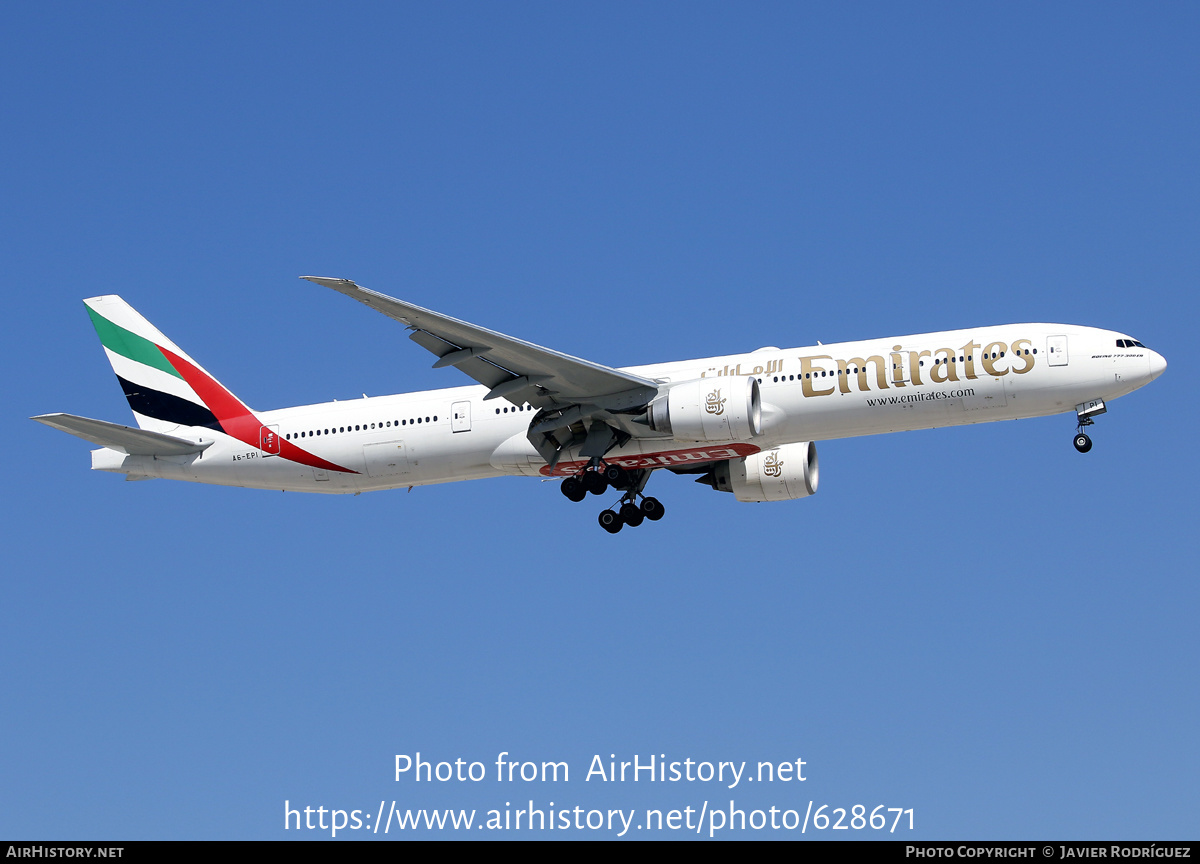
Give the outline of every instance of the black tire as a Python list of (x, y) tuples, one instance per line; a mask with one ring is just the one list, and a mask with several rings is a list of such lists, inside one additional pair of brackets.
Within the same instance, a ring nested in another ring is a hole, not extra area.
[(623, 523), (619, 514), (615, 511), (609, 509), (601, 512), (598, 519), (599, 523), (604, 530), (611, 534), (616, 534), (621, 530)]
[(608, 485), (601, 473), (596, 471), (586, 471), (583, 475), (583, 484), (586, 491), (594, 495), (601, 495), (605, 493)]
[(646, 497), (641, 501), (640, 509), (644, 517), (652, 521), (657, 521), (661, 519), (665, 512), (663, 506), (656, 498), (650, 497)]
[(560, 487), (563, 495), (572, 501), (577, 503), (581, 501), (586, 497), (587, 491), (578, 477), (573, 476), (564, 479)]
[(1083, 433), (1080, 433), (1075, 436), (1073, 443), (1076, 450), (1081, 453), (1088, 453), (1092, 447), (1092, 442), (1089, 436)]
[(614, 488), (621, 490), (628, 488), (629, 484), (628, 474), (624, 468), (619, 465), (614, 464), (606, 466), (603, 476), (608, 484)]
[(620, 518), (623, 522), (631, 527), (638, 527), (643, 521), (645, 516), (640, 508), (635, 504), (628, 502), (621, 506), (619, 513)]

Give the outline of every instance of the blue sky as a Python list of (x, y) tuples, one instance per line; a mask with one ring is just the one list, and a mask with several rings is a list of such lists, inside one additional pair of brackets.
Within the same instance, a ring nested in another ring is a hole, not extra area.
[[(501, 808), (505, 801), (603, 808), (877, 806), (914, 808), (913, 838), (1177, 838), (1195, 835), (1198, 711), (1196, 390), (1192, 368), (1200, 230), (1200, 13), (1193, 4), (601, 4), (8, 4), (0, 14), (8, 38), (0, 63), (0, 256), (7, 274), (2, 427), (10, 456), (0, 633), (0, 836), (48, 838), (283, 838), (283, 803), (375, 811), (382, 799), (406, 807)], [(296, 276), (332, 275), (594, 361), (616, 365), (1018, 321), (1067, 322), (1125, 330), (1171, 363), (1161, 380), (1111, 405), (1085, 458), (1071, 449), (1072, 416), (820, 443), (821, 492), (803, 501), (748, 506), (674, 476), (652, 481), (668, 512), (663, 522), (611, 537), (549, 484), (511, 478), (343, 498), (214, 488), (88, 473), (88, 446), (26, 419), (56, 410), (128, 423), (130, 414), (79, 300), (118, 292), (256, 409), (469, 383), (453, 370), (435, 370), (395, 323)], [(582, 780), (592, 757), (807, 762), (804, 784), (604, 784)], [(393, 756), (418, 752), (432, 760), (567, 760), (570, 783), (395, 783)]]

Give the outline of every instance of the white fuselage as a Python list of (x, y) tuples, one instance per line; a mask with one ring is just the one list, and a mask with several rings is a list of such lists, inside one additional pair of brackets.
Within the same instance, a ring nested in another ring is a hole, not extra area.
[[(677, 467), (730, 458), (792, 442), (813, 441), (1063, 413), (1091, 400), (1111, 400), (1139, 388), (1161, 374), (1166, 362), (1154, 350), (1117, 346), (1125, 334), (1087, 327), (1047, 324), (1017, 324), (789, 349), (768, 348), (745, 354), (634, 367), (625, 370), (666, 384), (751, 375), (760, 380), (764, 415), (764, 434), (745, 441), (708, 443), (637, 437), (608, 453), (605, 460), (637, 468)], [(334, 493), (350, 493), (508, 475), (541, 476), (571, 474), (583, 465), (576, 449), (560, 460), (553, 473), (525, 437), (535, 411), (528, 404), (518, 408), (503, 399), (483, 400), (489, 389), (478, 385), (256, 412), (263, 425), (309, 453), (346, 470), (319, 469), (267, 452), (210, 429), (180, 427), (171, 434), (216, 441), (202, 453), (177, 457), (128, 456), (108, 449), (94, 451), (93, 468), (133, 474), (255, 488)]]

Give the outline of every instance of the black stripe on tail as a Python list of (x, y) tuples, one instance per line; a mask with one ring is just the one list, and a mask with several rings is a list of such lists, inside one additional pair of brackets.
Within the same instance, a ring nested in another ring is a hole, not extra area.
[(180, 397), (135, 384), (118, 375), (118, 379), (133, 411), (139, 414), (165, 422), (188, 426), (206, 427), (218, 431), (222, 431), (221, 425), (213, 413), (207, 408)]

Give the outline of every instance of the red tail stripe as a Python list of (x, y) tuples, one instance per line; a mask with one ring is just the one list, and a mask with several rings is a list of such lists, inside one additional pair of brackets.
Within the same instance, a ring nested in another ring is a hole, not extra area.
[[(171, 364), (200, 397), (220, 423), (225, 433), (255, 448), (259, 448), (262, 424), (246, 405), (216, 381), (187, 360), (161, 346), (157, 346)], [(308, 452), (285, 439), (280, 441), (280, 455), (290, 460), (313, 467), (345, 473), (360, 473), (327, 461)]]

